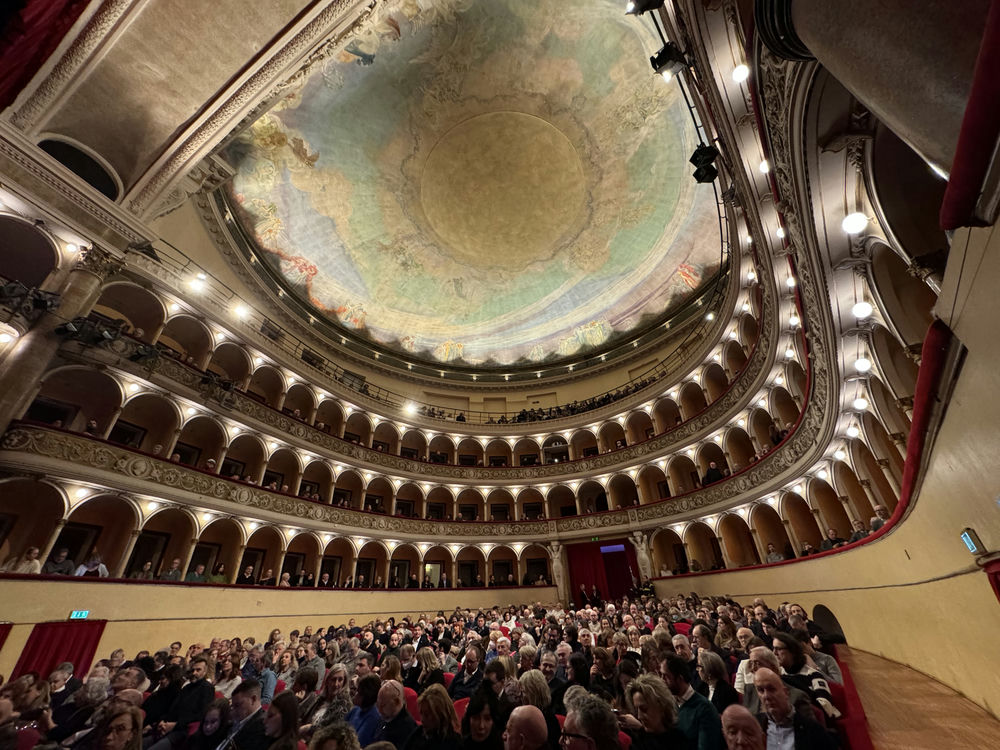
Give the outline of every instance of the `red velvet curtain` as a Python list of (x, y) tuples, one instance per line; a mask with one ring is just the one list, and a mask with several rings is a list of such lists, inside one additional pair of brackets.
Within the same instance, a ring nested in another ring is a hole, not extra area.
[(88, 621), (43, 623), (35, 625), (12, 673), (12, 679), (32, 671), (46, 678), (55, 666), (64, 661), (71, 662), (74, 666), (77, 674), (84, 674), (88, 672), (107, 621), (101, 620)]
[[(610, 540), (567, 545), (567, 555), (570, 572), (572, 593), (571, 600), (579, 607), (579, 585), (584, 584), (589, 595), (592, 585), (596, 584), (603, 598), (622, 598), (633, 585), (633, 575), (638, 579), (639, 573), (635, 549), (627, 539)], [(622, 544), (624, 551), (602, 553), (601, 548), (611, 547)]]
[(5, 624), (0, 624), (0, 649), (2, 649), (5, 642), (13, 626), (10, 622)]
[(0, 18), (0, 109), (10, 105), (28, 82), (52, 53), (88, 4), (88, 0), (12, 0)]

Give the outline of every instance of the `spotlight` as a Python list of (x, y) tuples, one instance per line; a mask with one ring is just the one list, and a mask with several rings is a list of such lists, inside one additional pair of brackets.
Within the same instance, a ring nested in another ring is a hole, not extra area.
[(742, 83), (749, 77), (750, 71), (749, 67), (743, 63), (734, 68), (731, 75), (732, 79), (735, 83)]
[(653, 70), (667, 81), (674, 75), (686, 68), (688, 64), (684, 55), (674, 42), (667, 42), (662, 49), (650, 58), (650, 63)]
[(846, 215), (842, 222), (842, 228), (847, 234), (852, 235), (858, 234), (863, 231), (868, 224), (869, 220), (867, 216), (863, 213), (857, 212)]
[(851, 311), (854, 317), (860, 320), (865, 319), (871, 316), (873, 312), (873, 308), (870, 303), (862, 301), (854, 305)]
[(700, 144), (695, 150), (688, 161), (697, 168), (693, 174), (698, 183), (711, 183), (718, 175), (718, 170), (712, 165), (719, 156), (719, 151), (713, 146), (705, 144)]
[(869, 372), (872, 368), (872, 361), (865, 357), (861, 357), (854, 362), (854, 367), (856, 371), (860, 373), (864, 373)]
[(662, 7), (665, 0), (629, 0), (626, 4), (625, 10), (626, 14), (636, 15), (640, 15), (646, 12)]
[(718, 177), (718, 170), (712, 165), (706, 165), (696, 169), (693, 175), (697, 183), (704, 184), (710, 183)]

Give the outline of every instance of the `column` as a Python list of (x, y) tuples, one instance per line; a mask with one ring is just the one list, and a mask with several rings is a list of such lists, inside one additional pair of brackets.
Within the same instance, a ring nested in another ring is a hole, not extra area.
[(799, 554), (802, 548), (802, 543), (798, 538), (790, 521), (786, 519), (782, 519), (782, 523), (796, 556)]
[(863, 488), (873, 508), (883, 503), (877, 498), (871, 485), (871, 481), (868, 479), (859, 479), (859, 483)]
[(750, 532), (756, 548), (760, 562), (762, 563), (766, 562), (767, 555), (766, 548), (766, 544), (761, 539), (758, 531), (756, 528), (750, 527)]
[(235, 584), (237, 577), (241, 574), (243, 567), (243, 557), (247, 546), (244, 542), (238, 548), (234, 563), (227, 577), (227, 582), (230, 584)]
[(901, 486), (894, 474), (888, 458), (877, 458), (876, 460), (897, 498), (901, 495)]
[(108, 419), (107, 423), (101, 432), (100, 437), (107, 440), (114, 426), (122, 413), (123, 407), (119, 405)]
[(313, 571), (314, 575), (314, 581), (318, 586), (321, 576), (323, 560), (323, 551), (322, 548), (317, 556)]
[(87, 251), (69, 273), (60, 291), (60, 301), (57, 310), (43, 313), (26, 334), (14, 342), (9, 352), (0, 362), (0, 432), (5, 431), (11, 420), (22, 415), (30, 403), (29, 399), (48, 368), (61, 343), (61, 338), (53, 333), (64, 321), (88, 314), (99, 296), (103, 281), (120, 267), (120, 262), (105, 250), (94, 248)]
[(172, 454), (181, 433), (181, 428), (177, 428), (173, 433), (166, 444), (163, 446), (163, 450), (160, 455), (166, 460), (169, 460)]
[[(284, 560), (286, 556), (287, 548), (282, 548), (279, 552), (276, 563), (275, 570), (275, 575), (276, 585), (280, 582), (282, 575), (282, 568)], [(353, 570), (352, 575), (353, 577)]]
[(689, 572), (691, 567), (692, 557), (691, 550), (689, 545), (682, 537), (682, 544), (685, 552), (686, 560), (686, 567)]
[(66, 518), (62, 518), (56, 521), (55, 526), (44, 545), (40, 548), (39, 559), (43, 566), (51, 554), (61, 532), (67, 522)]
[[(729, 553), (723, 537), (717, 534), (716, 538), (718, 541), (723, 558), (722, 561), (726, 569), (738, 567), (734, 563)], [(712, 563), (714, 566), (714, 559)]]
[(181, 557), (181, 564), (180, 568), (182, 580), (186, 573), (192, 559), (195, 548), (199, 541), (199, 537), (192, 538), (189, 546), (183, 553)]
[(892, 441), (895, 447), (905, 461), (907, 457), (907, 453), (906, 436), (901, 432), (894, 433), (890, 433), (889, 437)]
[(904, 412), (908, 420), (912, 423), (913, 417), (913, 396), (907, 396), (896, 399), (896, 403), (897, 407)]
[(220, 449), (214, 457), (216, 461), (216, 468), (214, 473), (218, 474), (221, 472), (221, 468), (227, 454), (228, 450), (228, 444), (224, 443)]
[(131, 532), (129, 540), (118, 562), (110, 573), (112, 578), (125, 578), (128, 574), (126, 567), (131, 556), (135, 545), (142, 530), (137, 528)]
[(281, 412), (287, 395), (287, 391), (282, 391), (278, 396), (273, 407), (276, 411)]
[[(926, 159), (946, 168), (951, 165), (971, 84), (971, 80), (990, 3), (983, 0), (964, 5), (960, 14), (947, 4), (922, 4), (918, 7), (903, 0), (886, 0), (877, 4), (856, 0), (828, 3), (821, 0), (759, 0), (754, 10), (757, 30), (765, 44), (779, 56), (795, 60), (815, 58), (868, 109)], [(879, 39), (893, 39), (892, 45), (879, 44)]]
[(826, 531), (830, 526), (829, 522), (821, 512), (819, 508), (812, 508), (810, 509), (819, 528), (821, 538), (826, 538)]
[(837, 498), (842, 504), (848, 517), (852, 524), (854, 521), (859, 520), (858, 516), (850, 501), (849, 495), (842, 495)]

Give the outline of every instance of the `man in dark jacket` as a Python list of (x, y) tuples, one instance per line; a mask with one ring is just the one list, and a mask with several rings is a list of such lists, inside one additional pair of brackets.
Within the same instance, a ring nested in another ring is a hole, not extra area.
[(234, 690), (232, 697), (232, 717), (234, 721), (225, 744), (226, 750), (266, 750), (272, 743), (272, 739), (266, 736), (264, 722), (264, 712), (261, 706), (262, 687), (260, 683), (253, 679), (243, 680)]
[(481, 650), (477, 645), (470, 645), (466, 651), (463, 671), (454, 677), (448, 689), (449, 694), (454, 702), (463, 698), (469, 698), (477, 691), (483, 680), (483, 673), (480, 668), (483, 657)]
[(754, 685), (760, 698), (763, 711), (757, 718), (763, 730), (768, 748), (775, 747), (787, 747), (790, 738), (796, 750), (833, 750), (836, 746), (825, 728), (795, 710), (789, 698), (789, 689), (778, 674), (767, 668), (761, 667), (754, 674)]
[(157, 731), (161, 739), (152, 746), (156, 750), (167, 750), (181, 744), (186, 738), (189, 724), (201, 721), (208, 706), (214, 700), (214, 686), (207, 680), (208, 670), (208, 660), (202, 656), (195, 656), (191, 663), (191, 677), (157, 726)]
[(388, 680), (382, 684), (377, 697), (376, 708), (382, 720), (375, 737), (375, 742), (384, 741), (392, 743), (396, 748), (403, 748), (416, 728), (416, 722), (408, 713), (405, 706), (405, 697), (402, 684), (395, 680)]

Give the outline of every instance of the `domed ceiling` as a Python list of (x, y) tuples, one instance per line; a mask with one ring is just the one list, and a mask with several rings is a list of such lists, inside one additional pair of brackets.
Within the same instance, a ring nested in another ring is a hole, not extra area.
[(621, 1), (593, 0), (406, 0), (379, 7), (376, 17), (337, 54), (314, 67), (290, 94), (231, 143), (225, 154), (237, 170), (229, 196), (239, 220), (288, 289), (338, 326), (415, 358), (488, 367), (552, 361), (594, 350), (659, 321), (692, 295), (719, 267), (720, 241), (713, 189), (694, 182), (687, 160), (698, 141), (678, 87), (655, 78), (647, 60), (658, 47), (646, 22), (623, 14)]

